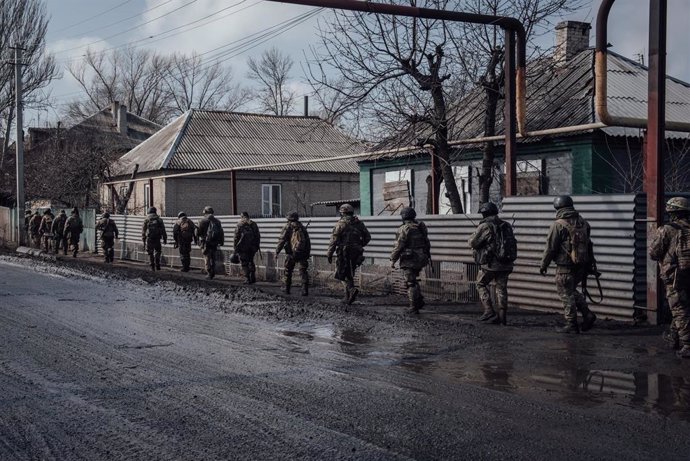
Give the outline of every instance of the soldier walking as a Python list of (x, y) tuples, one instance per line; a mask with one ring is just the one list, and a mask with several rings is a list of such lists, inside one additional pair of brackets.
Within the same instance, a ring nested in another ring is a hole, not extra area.
[(390, 257), (391, 261), (391, 267), (395, 268), (396, 261), (400, 260), (400, 268), (403, 273), (409, 301), (409, 308), (406, 312), (417, 315), (425, 303), (419, 286), (418, 277), (421, 270), (430, 262), (430, 243), (426, 226), (424, 222), (416, 220), (416, 211), (410, 207), (402, 208), (400, 213), (403, 223), (397, 231), (395, 245)]
[(41, 237), (39, 231), (42, 219), (38, 210), (36, 210), (31, 218), (29, 222), (29, 234), (31, 241), (32, 246), (35, 248), (40, 249), (41, 243)]
[(258, 226), (255, 222), (250, 219), (247, 212), (242, 212), (240, 220), (236, 226), (234, 238), (234, 251), (239, 257), (243, 272), (246, 279), (245, 284), (254, 284), (256, 281), (256, 268), (254, 262), (255, 254), (260, 250), (260, 234)]
[(306, 227), (299, 220), (298, 212), (294, 211), (289, 213), (287, 219), (288, 221), (281, 232), (276, 250), (276, 255), (280, 254), (281, 251), (284, 247), (286, 253), (285, 264), (284, 293), (290, 294), (292, 282), (292, 276), (295, 266), (299, 264), (299, 270), (302, 282), (302, 296), (308, 296), (309, 278), (308, 270), (311, 247), (309, 235)]
[(60, 210), (59, 214), (53, 221), (52, 228), (52, 232), (54, 241), (55, 253), (58, 254), (61, 247), (63, 249), (65, 256), (67, 253), (67, 241), (65, 237), (65, 225), (67, 218), (65, 210)]
[(328, 263), (332, 264), (333, 254), (336, 253), (336, 265), (335, 278), (343, 283), (345, 290), (344, 302), (351, 305), (356, 299), (358, 291), (354, 284), (354, 275), (356, 270), (364, 261), (364, 248), (371, 239), (370, 234), (363, 222), (354, 215), (354, 208), (349, 204), (342, 204), (339, 210), (341, 217), (333, 229), (327, 253)]
[[(594, 257), (592, 243), (590, 237), (591, 229), (589, 223), (575, 210), (572, 198), (566, 194), (555, 198), (553, 207), (557, 210), (555, 222), (550, 227), (540, 269), (541, 275), (546, 275), (549, 266), (552, 261), (557, 265), (555, 279), (558, 294), (564, 306), (564, 316), (567, 324), (556, 331), (563, 333), (577, 333), (590, 330), (596, 319), (596, 315), (589, 309), (586, 298), (583, 292), (578, 291), (578, 286), (586, 282), (587, 274), (596, 272), (596, 262)], [(577, 317), (578, 310), (582, 316), (582, 325), (578, 326)]]
[(180, 259), (182, 266), (181, 272), (187, 272), (190, 270), (191, 258), (191, 245), (193, 241), (197, 246), (199, 242), (197, 234), (196, 226), (192, 220), (188, 218), (185, 212), (178, 212), (178, 219), (173, 228), (173, 232), (174, 248), (179, 248)]
[(161, 239), (163, 244), (167, 244), (167, 235), (164, 223), (161, 217), (157, 215), (157, 209), (154, 207), (150, 207), (142, 228), (142, 239), (149, 257), (150, 266), (152, 271), (160, 270), (160, 266), (162, 250)]
[[(30, 238), (30, 222), (32, 218), (32, 212), (29, 208), (25, 211), (24, 222), (24, 232), (27, 238)], [(29, 245), (30, 247), (31, 243), (29, 240)]]
[(51, 249), (51, 245), (53, 238), (52, 227), (54, 216), (50, 208), (45, 210), (39, 226), (39, 233), (45, 252), (49, 253)]
[(665, 334), (665, 339), (671, 343), (675, 349), (680, 349), (677, 354), (682, 358), (690, 358), (690, 204), (687, 198), (675, 197), (669, 200), (666, 205), (666, 210), (670, 217), (670, 222), (658, 228), (649, 249), (650, 258), (658, 261), (661, 279), (665, 286), (667, 299), (672, 315), (672, 321), (669, 333)]
[(119, 238), (119, 232), (116, 223), (111, 219), (109, 212), (104, 212), (101, 219), (96, 226), (96, 230), (101, 232), (100, 238), (105, 257), (105, 263), (112, 263), (114, 260), (114, 240)]
[(218, 247), (224, 245), (224, 232), (221, 223), (214, 215), (214, 209), (210, 206), (206, 206), (203, 211), (204, 217), (200, 220), (198, 228), (198, 242), (202, 249), (202, 253), (205, 261), (206, 275), (206, 279), (213, 279), (215, 275), (216, 258)]
[(80, 235), (83, 231), (83, 223), (79, 215), (79, 210), (75, 207), (71, 212), (71, 215), (66, 220), (64, 229), (65, 237), (68, 241), (68, 243), (71, 247), (73, 252), (73, 257), (76, 257), (78, 252), (79, 246)]
[[(469, 239), (469, 244), (475, 254), (475, 260), (480, 266), (476, 285), (484, 312), (478, 319), (483, 322), (505, 325), (508, 305), (508, 298), (507, 285), (509, 276), (513, 269), (513, 263), (517, 256), (517, 247), (511, 224), (499, 218), (497, 206), (490, 201), (482, 205), (479, 210), (483, 218), (475, 231)], [(489, 286), (493, 281), (495, 287), (496, 301), (498, 309), (498, 316), (494, 308), (490, 294)]]

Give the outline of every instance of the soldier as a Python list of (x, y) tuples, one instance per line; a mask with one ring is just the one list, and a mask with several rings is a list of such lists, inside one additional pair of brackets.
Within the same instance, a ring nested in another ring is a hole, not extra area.
[(678, 352), (678, 356), (682, 358), (690, 358), (690, 204), (687, 198), (675, 197), (669, 200), (666, 205), (666, 210), (670, 217), (670, 222), (657, 230), (649, 249), (650, 256), (659, 263), (660, 277), (665, 286), (667, 299), (672, 315), (672, 321), (669, 332), (664, 337), (677, 349), (681, 348)]
[(50, 208), (45, 210), (39, 226), (39, 234), (43, 244), (44, 250), (48, 253), (50, 252), (52, 240), (53, 240), (52, 227), (54, 216)]
[(39, 231), (42, 219), (38, 210), (36, 210), (31, 218), (29, 222), (29, 234), (31, 241), (32, 247), (40, 249), (40, 235)]
[(342, 204), (339, 210), (341, 218), (333, 229), (327, 253), (328, 263), (332, 263), (333, 254), (337, 252), (335, 278), (343, 283), (345, 290), (344, 303), (351, 304), (355, 301), (358, 291), (354, 284), (354, 275), (356, 270), (364, 261), (363, 250), (371, 239), (370, 234), (363, 222), (354, 215), (354, 208), (349, 204)]
[[(555, 279), (558, 294), (563, 304), (566, 323), (564, 327), (556, 330), (561, 333), (577, 333), (590, 330), (596, 319), (596, 315), (590, 311), (584, 294), (576, 288), (586, 281), (588, 273), (596, 273), (596, 262), (594, 258), (592, 243), (590, 237), (591, 230), (588, 222), (582, 218), (574, 208), (573, 199), (569, 196), (563, 195), (555, 198), (553, 207), (557, 210), (555, 222), (550, 227), (540, 269), (540, 275), (546, 275), (548, 267), (552, 261), (557, 265)], [(577, 323), (577, 310), (581, 313), (583, 319), (581, 327)]]
[(178, 219), (173, 228), (174, 248), (179, 248), (180, 259), (182, 266), (181, 272), (187, 272), (190, 270), (191, 256), (191, 247), (192, 241), (198, 245), (198, 238), (194, 222), (187, 217), (186, 213), (180, 212), (178, 215)]
[(260, 248), (260, 234), (259, 229), (256, 223), (250, 219), (247, 212), (241, 212), (241, 218), (236, 227), (234, 238), (234, 251), (239, 256), (240, 262), (246, 279), (245, 284), (252, 284), (256, 282), (256, 268), (254, 262), (255, 255)]
[(286, 252), (285, 265), (285, 280), (284, 293), (290, 294), (292, 280), (292, 276), (295, 266), (299, 264), (299, 269), (302, 282), (302, 296), (308, 296), (309, 279), (308, 270), (311, 247), (309, 235), (306, 227), (299, 220), (298, 212), (294, 211), (289, 213), (287, 219), (288, 221), (281, 232), (276, 250), (276, 255), (278, 255), (284, 247)]
[(150, 207), (142, 228), (142, 239), (149, 257), (150, 266), (152, 271), (160, 270), (160, 265), (162, 249), (161, 240), (163, 240), (163, 244), (167, 244), (167, 235), (164, 223), (161, 217), (157, 215), (157, 209), (154, 207)]
[(391, 267), (395, 268), (396, 261), (400, 260), (400, 268), (403, 273), (408, 294), (409, 304), (408, 314), (418, 314), (420, 309), (424, 306), (424, 300), (417, 279), (421, 270), (427, 265), (430, 259), (430, 243), (426, 226), (423, 221), (416, 221), (416, 213), (413, 208), (407, 207), (402, 209), (400, 214), (403, 222), (396, 234), (396, 240), (394, 248), (391, 254)]
[[(507, 288), (508, 278), (513, 269), (513, 261), (517, 255), (515, 241), (511, 224), (499, 218), (497, 206), (490, 201), (482, 205), (479, 210), (483, 217), (479, 225), (468, 241), (470, 246), (474, 251), (475, 259), (480, 266), (476, 285), (484, 312), (479, 318), (479, 321), (505, 325), (508, 305), (508, 297)], [(494, 309), (488, 286), (494, 282), (498, 315)], [(499, 248), (503, 248), (504, 254), (499, 254)], [(509, 251), (509, 247), (515, 249)]]
[(55, 253), (58, 255), (60, 248), (63, 248), (64, 254), (67, 255), (67, 241), (65, 237), (65, 225), (67, 218), (65, 210), (61, 210), (57, 217), (53, 221), (52, 228), (52, 232), (54, 241)]
[(206, 278), (212, 280), (215, 275), (216, 258), (218, 247), (224, 245), (224, 232), (221, 223), (214, 215), (214, 209), (210, 206), (206, 206), (203, 211), (204, 217), (200, 220), (198, 228), (198, 242), (202, 249), (202, 253), (204, 257), (206, 270), (207, 273)]
[(32, 212), (29, 208), (25, 211), (24, 224), (24, 232), (27, 237), (30, 237), (30, 223), (32, 216)]
[(67, 239), (72, 248), (73, 253), (73, 257), (76, 257), (78, 252), (80, 235), (83, 231), (83, 224), (78, 210), (75, 206), (71, 212), (71, 216), (66, 219), (64, 230), (65, 234), (65, 239)]
[(101, 235), (100, 237), (105, 257), (105, 263), (112, 263), (114, 260), (114, 239), (119, 239), (119, 232), (116, 223), (111, 219), (109, 212), (104, 212), (101, 219), (96, 226), (96, 230), (101, 231)]

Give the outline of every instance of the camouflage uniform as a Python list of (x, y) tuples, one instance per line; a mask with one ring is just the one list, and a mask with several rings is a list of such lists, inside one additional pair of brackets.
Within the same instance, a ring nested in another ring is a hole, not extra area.
[(179, 217), (173, 228), (173, 239), (175, 243), (175, 247), (179, 249), (180, 259), (182, 266), (182, 271), (185, 272), (190, 271), (192, 242), (198, 245), (197, 228), (193, 221), (185, 215)]
[(41, 237), (39, 231), (42, 219), (38, 211), (35, 211), (29, 222), (29, 234), (31, 241), (32, 247), (40, 249), (41, 243)]
[[(284, 269), (285, 267), (285, 286), (284, 291), (289, 294), (292, 282), (292, 277), (295, 266), (299, 264), (299, 270), (302, 282), (302, 296), (308, 295), (309, 277), (308, 271), (311, 245), (308, 232), (305, 226), (299, 220), (295, 212), (294, 217), (291, 213), (288, 223), (284, 227), (281, 232), (276, 250), (276, 255), (278, 255), (284, 247), (286, 254)], [(301, 232), (304, 237), (304, 242), (300, 242), (300, 248), (294, 248), (292, 240), (294, 232)]]
[(690, 346), (690, 273), (677, 271), (676, 256), (672, 250), (673, 243), (680, 231), (680, 226), (690, 227), (690, 220), (687, 216), (683, 217), (676, 217), (672, 216), (671, 223), (658, 228), (649, 249), (649, 256), (658, 262), (660, 271), (659, 276), (665, 287), (667, 300), (672, 314), (671, 333), (671, 340), (676, 343), (675, 346)]
[(61, 210), (57, 217), (53, 221), (52, 227), (51, 231), (53, 235), (54, 243), (55, 253), (58, 254), (61, 247), (63, 249), (65, 256), (67, 253), (67, 241), (65, 237), (65, 225), (67, 218), (65, 211)]
[[(494, 257), (496, 234), (496, 229), (504, 222), (496, 214), (484, 218), (469, 239), (469, 244), (472, 249), (478, 252), (488, 252), (487, 258), (488, 263), (480, 266), (476, 286), (484, 312), (480, 319), (482, 321), (492, 321), (496, 323), (505, 323), (506, 314), (508, 306), (508, 295), (507, 288), (508, 278), (513, 269), (513, 264), (500, 262)], [(496, 301), (499, 312), (497, 317), (490, 295), (489, 286), (493, 282), (495, 287)]]
[(73, 256), (76, 257), (78, 252), (80, 235), (83, 231), (83, 224), (77, 210), (73, 210), (71, 216), (66, 220), (64, 228), (65, 238), (71, 246), (73, 252)]
[(114, 240), (120, 237), (116, 223), (108, 216), (110, 215), (106, 213), (96, 225), (96, 230), (101, 231), (101, 235), (100, 237), (106, 263), (112, 263), (114, 260)]
[(212, 212), (205, 212), (205, 216), (199, 221), (198, 230), (198, 241), (201, 247), (205, 262), (205, 266), (207, 274), (207, 278), (211, 279), (215, 276), (216, 256), (217, 258), (218, 247), (225, 244), (224, 237), (224, 233), (221, 233), (219, 240), (214, 242), (207, 240), (211, 221), (219, 221), (215, 217)]
[(421, 270), (428, 264), (430, 256), (430, 243), (425, 223), (414, 219), (405, 219), (397, 231), (395, 245), (390, 257), (392, 267), (400, 259), (400, 269), (402, 270), (408, 295), (409, 303), (409, 313), (417, 313), (424, 305), (424, 301), (418, 281), (418, 277)]
[(340, 219), (333, 229), (327, 253), (327, 257), (331, 263), (333, 254), (337, 253), (335, 278), (343, 283), (345, 290), (345, 302), (351, 304), (356, 298), (358, 291), (355, 287), (354, 282), (354, 276), (356, 269), (364, 262), (364, 247), (368, 244), (371, 239), (370, 234), (363, 222), (351, 214), (344, 214)]
[(234, 237), (234, 241), (233, 245), (235, 253), (239, 256), (244, 275), (245, 275), (247, 284), (252, 284), (256, 282), (256, 268), (254, 262), (254, 258), (260, 247), (260, 233), (257, 224), (248, 217), (248, 215), (243, 215), (236, 227)]
[(555, 280), (557, 291), (563, 305), (566, 327), (561, 332), (578, 333), (580, 329), (577, 322), (577, 311), (581, 313), (583, 319), (582, 330), (587, 331), (592, 325), (596, 317), (589, 308), (585, 295), (577, 289), (586, 279), (595, 263), (591, 242), (588, 249), (588, 263), (575, 265), (569, 256), (570, 236), (568, 229), (560, 220), (568, 221), (572, 225), (579, 221), (583, 222), (589, 238), (591, 231), (590, 226), (571, 205), (557, 209), (556, 220), (550, 227), (545, 248), (542, 259), (540, 272), (544, 275), (552, 260), (557, 266)]
[(51, 244), (53, 239), (52, 228), (53, 220), (54, 216), (50, 210), (47, 210), (41, 220), (39, 228), (39, 234), (43, 244), (44, 250), (49, 253), (51, 249)]
[[(150, 266), (152, 270), (160, 270), (162, 250), (161, 239), (163, 244), (167, 244), (167, 235), (163, 220), (157, 214), (155, 208), (152, 208), (153, 211), (150, 210), (143, 224), (142, 231), (142, 240), (146, 246), (146, 250), (149, 256)], [(152, 232), (154, 225), (157, 230)]]

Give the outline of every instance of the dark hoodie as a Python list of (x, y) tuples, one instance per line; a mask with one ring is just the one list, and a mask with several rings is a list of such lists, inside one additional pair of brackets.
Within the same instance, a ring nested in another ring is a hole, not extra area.
[[(591, 231), (590, 226), (579, 214), (573, 207), (565, 207), (558, 210), (556, 214), (556, 220), (550, 227), (546, 242), (546, 247), (544, 251), (541, 266), (543, 268), (548, 267), (552, 260), (557, 266), (570, 269), (574, 266), (568, 254), (569, 232), (565, 225), (558, 221), (561, 219), (569, 221), (573, 225), (579, 220), (583, 221), (587, 231), (588, 238)], [(593, 255), (590, 254), (590, 261)]]

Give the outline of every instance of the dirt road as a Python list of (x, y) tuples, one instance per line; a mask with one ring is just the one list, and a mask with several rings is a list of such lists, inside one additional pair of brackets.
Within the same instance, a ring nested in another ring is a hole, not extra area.
[(637, 329), (613, 322), (603, 322), (590, 335), (559, 337), (552, 331), (553, 316), (515, 314), (513, 327), (490, 327), (469, 320), (474, 313), (450, 306), (430, 306), (429, 312), (412, 319), (398, 313), (401, 309), (371, 299), (346, 310), (328, 296), (305, 302), (299, 297), (288, 299), (260, 289), (159, 281), (136, 273), (108, 275), (96, 267), (87, 269), (4, 256), (0, 260), (0, 459), (522, 459), (687, 459), (690, 447), (690, 363), (676, 359), (664, 348), (657, 328)]

